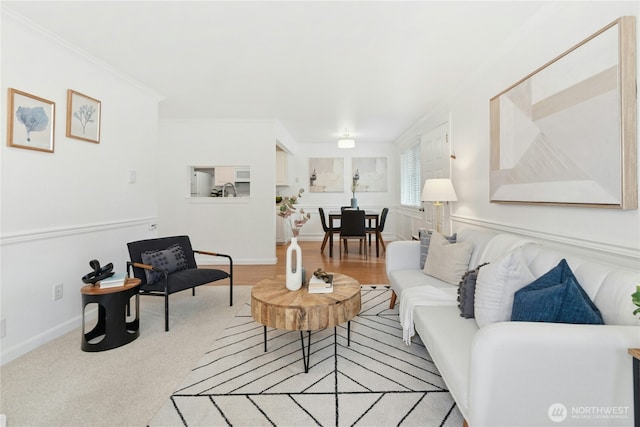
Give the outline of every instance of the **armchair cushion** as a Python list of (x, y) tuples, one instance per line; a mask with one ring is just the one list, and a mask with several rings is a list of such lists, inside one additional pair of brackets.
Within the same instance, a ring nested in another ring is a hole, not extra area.
[(511, 320), (516, 321), (547, 322), (583, 324), (604, 324), (603, 319), (598, 309), (580, 285), (565, 259), (562, 259), (558, 265), (529, 285), (521, 289), (515, 293)]
[[(229, 274), (224, 271), (218, 269), (202, 268), (196, 269), (188, 269), (174, 272), (168, 276), (168, 286), (170, 293), (174, 293), (208, 283), (223, 279), (228, 278)], [(164, 281), (161, 280), (150, 284), (145, 285), (143, 289), (146, 292), (164, 292)]]
[[(188, 266), (185, 254), (180, 244), (176, 243), (164, 250), (146, 251), (141, 254), (142, 262), (149, 265), (166, 270), (169, 274), (178, 271), (187, 269)], [(161, 272), (145, 270), (146, 280), (147, 284), (152, 284), (162, 279), (163, 275)]]

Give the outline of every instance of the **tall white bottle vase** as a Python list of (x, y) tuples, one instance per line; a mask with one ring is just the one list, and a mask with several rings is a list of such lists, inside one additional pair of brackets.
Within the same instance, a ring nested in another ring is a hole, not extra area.
[[(301, 288), (302, 284), (302, 259), (301, 248), (297, 242), (297, 237), (292, 237), (291, 242), (286, 252), (286, 288), (291, 291), (295, 291)], [(295, 256), (295, 270), (294, 267), (293, 256)]]

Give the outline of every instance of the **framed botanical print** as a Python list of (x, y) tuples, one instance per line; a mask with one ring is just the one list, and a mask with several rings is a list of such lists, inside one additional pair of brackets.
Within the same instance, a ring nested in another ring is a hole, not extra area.
[(8, 112), (8, 125), (7, 146), (54, 153), (55, 102), (51, 101), (9, 87), (8, 100), (9, 105)]
[(98, 100), (73, 90), (69, 89), (67, 92), (67, 111), (66, 134), (67, 137), (73, 138), (95, 143), (100, 143), (100, 137), (101, 107), (101, 102)]

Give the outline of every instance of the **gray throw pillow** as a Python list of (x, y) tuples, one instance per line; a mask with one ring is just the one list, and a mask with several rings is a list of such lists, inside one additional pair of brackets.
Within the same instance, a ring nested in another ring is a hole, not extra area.
[[(420, 269), (423, 270), (426, 259), (428, 255), (429, 247), (432, 234), (432, 230), (427, 232), (420, 232)], [(456, 243), (457, 233), (452, 234), (454, 235), (448, 236), (443, 236), (451, 243)]]
[(484, 263), (471, 270), (467, 271), (463, 276), (458, 287), (458, 306), (460, 310), (460, 316), (466, 318), (474, 318), (474, 302), (475, 288), (478, 272), (481, 267), (489, 263)]
[[(151, 266), (167, 270), (169, 274), (178, 271), (183, 270), (187, 268), (187, 261), (182, 247), (177, 243), (164, 250), (156, 251), (149, 251), (141, 253), (142, 262)], [(160, 272), (145, 270), (146, 282), (149, 284), (155, 283), (163, 278), (163, 274)]]

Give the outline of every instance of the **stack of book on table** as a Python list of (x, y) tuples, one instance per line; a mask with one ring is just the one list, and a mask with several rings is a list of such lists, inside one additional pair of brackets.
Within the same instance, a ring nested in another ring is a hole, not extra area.
[(333, 279), (333, 275), (329, 275), (329, 281), (327, 282), (312, 275), (309, 281), (309, 293), (329, 293), (333, 292), (333, 285), (332, 281)]
[(114, 287), (123, 286), (127, 278), (126, 273), (117, 273), (113, 275), (98, 282), (101, 289), (111, 288)]

